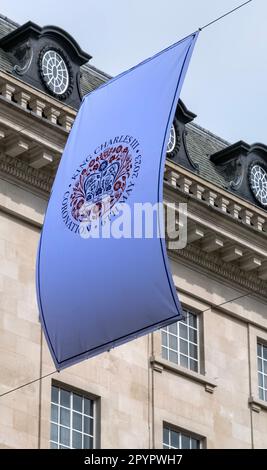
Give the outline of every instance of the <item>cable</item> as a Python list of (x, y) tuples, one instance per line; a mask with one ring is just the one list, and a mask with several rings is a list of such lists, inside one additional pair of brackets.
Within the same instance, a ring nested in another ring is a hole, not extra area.
[[(13, 392), (23, 388), (27, 386), (37, 382), (54, 374), (59, 371), (56, 370), (43, 376), (21, 385), (15, 388), (11, 389), (6, 392), (2, 393), (0, 396), (0, 398)], [(217, 308), (221, 306), (226, 304), (251, 295), (251, 293), (247, 293), (249, 294), (244, 294), (234, 298), (213, 306), (213, 308)], [(211, 309), (211, 307), (208, 308), (202, 311), (198, 312), (198, 314), (200, 314)], [(193, 315), (193, 313), (185, 316), (184, 315), (184, 319), (188, 318)]]
[(56, 369), (55, 371), (54, 371), (43, 376), (28, 382), (22, 385), (7, 391), (0, 395), (0, 398), (13, 392), (23, 388), (27, 386), (37, 382), (41, 380), (58, 372)]
[[(217, 308), (222, 306), (226, 304), (240, 299), (248, 296), (252, 294), (250, 293), (246, 293), (248, 294), (243, 294), (234, 298), (230, 300), (225, 301), (219, 304), (212, 306), (216, 308)], [(183, 320), (185, 320), (190, 317), (195, 315), (194, 313), (190, 313), (188, 314), (183, 316)], [(199, 314), (203, 313), (211, 309), (211, 307), (208, 308), (203, 310), (197, 313)]]
[(206, 28), (222, 19), (227, 16), (238, 10), (249, 3), (253, 2), (251, 1), (253, 0), (249, 0), (243, 3), (231, 10), (227, 12), (219, 17), (215, 19), (203, 26), (199, 28), (199, 31), (201, 31)]

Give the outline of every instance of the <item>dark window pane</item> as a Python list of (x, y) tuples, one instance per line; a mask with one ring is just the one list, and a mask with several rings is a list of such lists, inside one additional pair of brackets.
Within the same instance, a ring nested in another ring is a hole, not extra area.
[(82, 397), (78, 395), (74, 394), (73, 395), (73, 409), (77, 411), (82, 412)]
[(167, 346), (167, 333), (166, 332), (162, 332), (162, 345)]
[(57, 403), (58, 403), (58, 396), (59, 392), (58, 394), (59, 391), (58, 387), (52, 386), (52, 402)]
[(87, 449), (93, 449), (93, 438), (92, 438), (88, 436), (84, 435), (84, 448)]
[(59, 422), (58, 421), (58, 406), (53, 404), (51, 406), (51, 421)]
[(70, 426), (70, 411), (66, 409), (62, 408), (60, 410), (60, 424), (67, 426)]
[(188, 355), (188, 343), (184, 340), (180, 339), (180, 343), (179, 341), (180, 347), (180, 353), (182, 353)]
[(70, 429), (60, 426), (60, 444), (62, 444), (68, 446), (70, 445)]
[(188, 327), (182, 323), (180, 323), (179, 328), (179, 336), (183, 338), (188, 339)]
[(94, 421), (91, 417), (89, 421), (89, 432), (92, 436), (94, 433)]
[(169, 335), (169, 346), (170, 348), (175, 350), (176, 351), (177, 351), (178, 345), (177, 341), (177, 337), (172, 335)]
[(263, 385), (263, 386), (265, 389), (266, 391), (267, 389), (267, 376), (264, 376)]
[(258, 358), (257, 362), (258, 360), (258, 371), (262, 371), (262, 359)]
[(266, 375), (267, 373), (267, 361), (263, 361), (263, 370)]
[(197, 372), (198, 370), (198, 365), (197, 361), (190, 359), (190, 369), (193, 371)]
[(183, 324), (184, 325), (188, 326), (189, 322), (188, 321), (188, 312), (186, 311), (184, 311), (183, 314), (185, 318), (183, 320), (179, 321), (179, 325)]
[(88, 415), (93, 416), (93, 401), (85, 398), (84, 401), (84, 413)]
[(168, 350), (164, 347), (162, 347), (162, 356), (164, 359), (168, 359)]
[(192, 342), (197, 344), (197, 330), (195, 330), (191, 328), (189, 328), (189, 340)]
[(169, 359), (172, 363), (173, 362), (177, 364), (178, 362), (178, 355), (177, 353), (170, 350), (169, 353)]
[(77, 449), (81, 449), (82, 447), (82, 434), (78, 432), (74, 431), (72, 433), (72, 447)]
[(260, 344), (258, 342), (257, 347), (257, 355), (260, 357), (262, 357), (262, 348)]
[(53, 449), (58, 449), (58, 445), (52, 442), (50, 444), (50, 448)]
[(200, 445), (199, 447), (199, 441), (196, 439), (191, 438), (191, 449), (199, 449)]
[(197, 359), (198, 355), (197, 354), (197, 346), (194, 345), (190, 343), (189, 346), (189, 352), (190, 356), (196, 359)]
[(168, 331), (173, 334), (177, 335), (177, 322), (174, 323), (168, 326)]
[(163, 445), (163, 449), (168, 449), (170, 448), (166, 445)]
[(189, 313), (189, 325), (195, 328), (197, 327), (197, 316)]
[(87, 434), (89, 434), (89, 419), (88, 417), (84, 417), (84, 425), (83, 432)]
[(73, 428), (77, 430), (82, 431), (82, 415), (81, 415), (77, 413), (73, 412)]
[(262, 388), (259, 388), (259, 398), (263, 400), (264, 400), (264, 392)]
[(165, 444), (169, 444), (169, 429), (165, 427), (163, 429), (163, 443)]
[(182, 355), (180, 355), (180, 365), (184, 367), (188, 368), (188, 358), (186, 356)]
[(51, 440), (56, 441), (57, 443), (58, 439), (58, 426), (55, 424), (51, 424)]
[(179, 447), (179, 433), (175, 432), (176, 431), (171, 431), (170, 434), (171, 442), (171, 446), (174, 447), (178, 449)]
[(59, 449), (68, 449), (70, 448), (63, 445), (61, 445), (60, 444)]
[(263, 349), (263, 358), (266, 359), (267, 359), (267, 347), (264, 346)]
[(182, 434), (181, 437), (181, 449), (190, 449), (190, 438), (187, 436)]
[(90, 445), (89, 436), (84, 435), (84, 442), (83, 447), (84, 449), (88, 449), (91, 447), (89, 447)]
[(263, 375), (259, 373), (258, 374), (258, 383), (260, 387), (263, 387)]
[(60, 401), (61, 405), (62, 405), (69, 408), (70, 406), (70, 392), (61, 389), (60, 392)]

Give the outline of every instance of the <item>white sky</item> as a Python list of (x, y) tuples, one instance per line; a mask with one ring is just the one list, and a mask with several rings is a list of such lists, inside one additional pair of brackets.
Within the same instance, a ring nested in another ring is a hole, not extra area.
[[(44, 0), (0, 0), (0, 13), (21, 24), (31, 19), (41, 26), (51, 24), (62, 27), (74, 37), (83, 49), (93, 56), (91, 63), (112, 75), (116, 75), (194, 31), (200, 26), (238, 5), (243, 0)], [(267, 53), (267, 0), (255, 0), (250, 4), (200, 33), (184, 84), (181, 96), (188, 108), (198, 115), (196, 122), (231, 142), (242, 140), (252, 143), (257, 141), (267, 144)]]

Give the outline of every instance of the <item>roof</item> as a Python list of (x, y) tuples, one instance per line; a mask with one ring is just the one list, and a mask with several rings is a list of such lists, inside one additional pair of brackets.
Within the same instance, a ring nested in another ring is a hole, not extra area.
[[(186, 141), (189, 154), (193, 161), (199, 165), (199, 175), (205, 179), (210, 181), (221, 187), (227, 187), (227, 182), (226, 177), (215, 164), (211, 162), (209, 156), (229, 145), (229, 143), (192, 122), (186, 125), (187, 131)], [(111, 77), (104, 72), (88, 63), (81, 67), (81, 82), (80, 82), (82, 94), (85, 95), (105, 82)], [(20, 25), (0, 14), (0, 39), (18, 27)], [(13, 67), (7, 52), (0, 48), (0, 69), (12, 74)]]

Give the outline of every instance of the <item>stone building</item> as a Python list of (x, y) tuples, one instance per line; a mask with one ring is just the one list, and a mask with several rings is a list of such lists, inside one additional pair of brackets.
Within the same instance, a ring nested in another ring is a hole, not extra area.
[(169, 250), (174, 280), (185, 312), (185, 320), (57, 373), (54, 367), (40, 328), (35, 291), (35, 265), (36, 251), (51, 186), (66, 140), (82, 96), (108, 79), (107, 75), (89, 64), (91, 56), (82, 50), (73, 38), (60, 28), (50, 26), (42, 28), (30, 22), (20, 26), (6, 18), (0, 16), (0, 395), (0, 447), (5, 448), (93, 447), (110, 448), (267, 448), (267, 242), (267, 147), (262, 144), (250, 145), (241, 141), (231, 145), (194, 123), (195, 115), (179, 102), (169, 141), (165, 177), (165, 201), (188, 202), (188, 245), (182, 250)]

